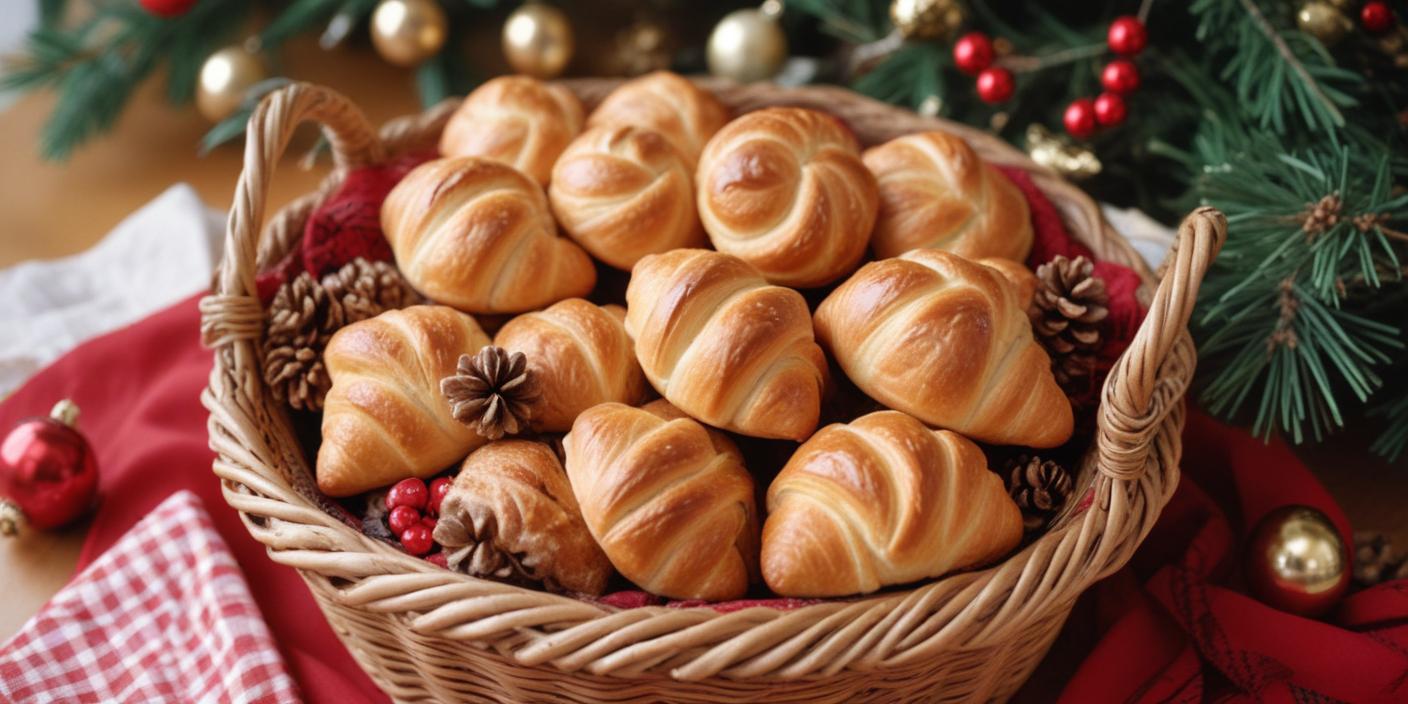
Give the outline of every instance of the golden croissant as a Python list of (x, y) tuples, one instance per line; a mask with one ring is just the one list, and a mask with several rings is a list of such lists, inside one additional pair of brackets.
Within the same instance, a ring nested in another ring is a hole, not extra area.
[(584, 113), (580, 102), (572, 92), (563, 86), (547, 84), (527, 76), (502, 76), (486, 82), (470, 93), (446, 124), (440, 140), (440, 153), (446, 157), (476, 156), (508, 164), (543, 185), (547, 184), (556, 159), (583, 127)]
[(894, 411), (879, 411), (845, 424), (828, 425), (801, 446), (769, 487), (760, 565), (765, 582), (779, 595), (798, 597), (831, 597), (866, 593), (992, 562), (1018, 546), (1023, 533), (1022, 515), (997, 474), (989, 471), (982, 451), (972, 442), (954, 432), (929, 429), (910, 416)]
[(1023, 262), (1031, 250), (1033, 235), (1026, 196), (1004, 175), (982, 160), (962, 138), (938, 131), (906, 135), (865, 151), (864, 163), (877, 178), (881, 203), (871, 242), (877, 258), (890, 258), (916, 248), (938, 248), (973, 259), (995, 256)]
[(677, 147), (691, 165), (695, 164), (705, 144), (728, 120), (727, 110), (711, 92), (701, 89), (680, 75), (667, 71), (659, 71), (628, 81), (612, 91), (590, 115), (587, 122), (588, 127), (638, 126), (651, 129), (663, 135)]
[(619, 572), (646, 591), (671, 598), (721, 600), (742, 597), (757, 574), (758, 532), (753, 482), (736, 447), (721, 433), (710, 430), (659, 401), (642, 409), (611, 403), (596, 406), (580, 415), (563, 441), (568, 477), (588, 527)]
[(490, 341), (471, 317), (448, 307), (424, 305), (386, 312), (340, 329), (330, 340), (322, 358), (332, 382), (326, 398), (322, 423), (322, 441), (316, 460), (316, 480), (322, 492), (335, 497), (350, 496), (407, 478), (431, 476), (458, 461), (484, 439), (452, 417), (449, 403), (441, 396), (439, 380), (454, 373), (459, 355), (473, 354)]
[(1008, 283), (1012, 285), (1017, 296), (1017, 302), (1025, 310), (1029, 308), (1039, 284), (1039, 280), (1033, 272), (1024, 265), (1015, 261), (998, 257), (989, 257), (977, 260), (981, 264), (999, 272)]
[(381, 222), (402, 273), (415, 288), (433, 300), (473, 313), (519, 312), (538, 308), (565, 298), (585, 295), (595, 286), (596, 270), (588, 254), (570, 240), (558, 236), (542, 188), (509, 166), (479, 158), (465, 157), (430, 161), (413, 170), (390, 193), (382, 206)]
[(1017, 299), (1017, 290), (998, 271), (942, 250), (913, 250), (897, 258), (868, 263), (834, 291), (820, 305), (815, 314), (816, 336), (858, 388), (887, 406), (910, 414), (932, 426), (946, 428), (984, 442), (1042, 447), (1061, 446), (1072, 434), (1073, 416), (1070, 403), (1052, 375), (1050, 359), (1034, 338), (1025, 308)]
[(806, 303), (797, 291), (768, 284), (757, 270), (736, 257), (707, 250), (677, 250), (643, 258), (634, 269), (627, 291), (626, 329), (634, 339), (636, 355), (648, 379), (663, 396), (680, 409), (705, 423), (751, 436), (803, 440), (817, 427), (827, 362), (815, 341)]
[(817, 287), (832, 281), (854, 268), (864, 255), (877, 212), (878, 197), (875, 179), (861, 162), (857, 140), (840, 121), (829, 115), (804, 108), (767, 108), (737, 118), (722, 129), (706, 144), (696, 175), (699, 216), (716, 249), (736, 256), (757, 267), (770, 282), (795, 287)]

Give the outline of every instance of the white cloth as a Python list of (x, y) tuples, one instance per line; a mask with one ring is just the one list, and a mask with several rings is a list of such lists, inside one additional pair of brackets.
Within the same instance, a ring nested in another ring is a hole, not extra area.
[(1129, 241), (1134, 249), (1152, 269), (1157, 269), (1162, 262), (1176, 237), (1176, 231), (1154, 220), (1140, 210), (1119, 208), (1108, 204), (1101, 204), (1102, 212), (1112, 227)]

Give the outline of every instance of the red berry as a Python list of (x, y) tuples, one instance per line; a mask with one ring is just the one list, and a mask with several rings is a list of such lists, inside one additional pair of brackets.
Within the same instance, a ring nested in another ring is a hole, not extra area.
[(420, 519), (420, 524), (426, 526), (433, 532), (438, 524), (438, 520), (434, 517), (426, 516)]
[(1012, 74), (1009, 70), (999, 67), (991, 67), (982, 71), (977, 77), (976, 86), (979, 97), (986, 103), (995, 104), (1003, 102), (1012, 97), (1014, 90), (1014, 79)]
[(976, 75), (991, 65), (994, 59), (994, 48), (991, 39), (985, 34), (981, 32), (971, 32), (958, 39), (953, 48), (953, 57), (956, 65), (959, 70), (970, 75)]
[(430, 529), (422, 524), (416, 524), (408, 528), (400, 534), (400, 540), (404, 549), (412, 555), (421, 556), (430, 553), (434, 545), (433, 537)]
[(421, 514), (415, 509), (409, 506), (398, 506), (390, 511), (388, 518), (388, 526), (393, 533), (399, 535), (408, 528), (421, 522), (422, 518)]
[(1147, 32), (1144, 24), (1136, 17), (1127, 15), (1116, 18), (1110, 25), (1107, 35), (1107, 41), (1111, 50), (1118, 54), (1129, 56), (1140, 53), (1147, 46)]
[(415, 478), (409, 478), (400, 481), (391, 488), (386, 497), (386, 505), (389, 510), (399, 506), (408, 506), (419, 511), (424, 509), (428, 502), (428, 489), (422, 480)]
[(446, 554), (442, 551), (428, 555), (423, 559), (442, 568), (448, 569), (447, 558)]
[(1392, 9), (1387, 2), (1380, 0), (1370, 0), (1362, 6), (1360, 13), (1360, 21), (1362, 26), (1368, 33), (1378, 35), (1386, 33), (1393, 28), (1396, 23), (1396, 18)]
[(1084, 139), (1093, 135), (1098, 125), (1093, 101), (1088, 98), (1080, 98), (1075, 100), (1066, 108), (1063, 118), (1064, 125), (1068, 133), (1079, 139)]
[(1127, 59), (1115, 59), (1107, 64), (1101, 72), (1101, 82), (1106, 91), (1119, 94), (1128, 94), (1133, 92), (1139, 87), (1141, 79), (1138, 69), (1134, 63)]
[(1127, 115), (1127, 107), (1122, 97), (1117, 94), (1107, 92), (1101, 94), (1095, 99), (1093, 104), (1096, 120), (1102, 127), (1114, 127), (1123, 123)]
[(174, 18), (185, 14), (196, 4), (196, 0), (140, 0), (140, 5), (151, 14), (157, 16), (165, 18)]
[(431, 482), (429, 488), (430, 495), (428, 505), (428, 513), (431, 515), (438, 515), (440, 510), (441, 505), (452, 484), (452, 479), (447, 477), (440, 477)]

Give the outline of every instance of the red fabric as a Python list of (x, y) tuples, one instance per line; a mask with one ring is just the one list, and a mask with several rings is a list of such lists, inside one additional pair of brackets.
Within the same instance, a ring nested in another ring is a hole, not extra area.
[(380, 215), (382, 202), (398, 182), (411, 170), (433, 156), (425, 154), (413, 154), (396, 159), (384, 165), (364, 167), (350, 171), (339, 189), (310, 215), (306, 223), (301, 252), (302, 269), (321, 277), (336, 270), (353, 258), (362, 257), (372, 261), (393, 261), (393, 253), (382, 231)]

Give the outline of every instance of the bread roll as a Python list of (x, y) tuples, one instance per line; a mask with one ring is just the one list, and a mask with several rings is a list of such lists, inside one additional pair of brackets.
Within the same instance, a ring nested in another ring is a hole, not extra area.
[(890, 258), (916, 248), (938, 248), (972, 259), (999, 257), (1024, 262), (1034, 240), (1026, 196), (1004, 175), (982, 160), (963, 139), (938, 131), (907, 135), (865, 151), (864, 163), (879, 181), (880, 211), (871, 241), (877, 258)]
[(580, 102), (571, 91), (561, 85), (550, 85), (526, 76), (503, 76), (489, 80), (470, 93), (448, 121), (441, 136), (440, 151), (444, 157), (476, 156), (508, 164), (545, 186), (549, 180), (553, 165), (558, 157), (583, 127), (584, 115)]
[(691, 165), (695, 164), (705, 144), (728, 120), (727, 109), (709, 92), (699, 88), (692, 82), (670, 71), (658, 71), (626, 82), (610, 93), (591, 114), (587, 123), (588, 127), (638, 126), (651, 129), (663, 135), (678, 148)]
[(1029, 308), (1039, 284), (1037, 277), (1032, 271), (1022, 264), (1011, 260), (997, 257), (990, 257), (978, 260), (980, 264), (996, 270), (1001, 274), (1004, 280), (1013, 286), (1020, 306), (1025, 310)]
[(708, 242), (695, 210), (692, 159), (688, 160), (659, 133), (643, 128), (621, 126), (590, 129), (571, 144), (556, 164), (548, 194), (552, 209), (564, 231), (598, 259), (627, 272), (642, 256), (678, 248), (703, 246)]
[(534, 429), (545, 432), (567, 432), (580, 412), (595, 405), (611, 401), (634, 404), (641, 400), (646, 388), (645, 378), (635, 357), (632, 343), (623, 326), (624, 310), (616, 305), (600, 307), (581, 299), (574, 298), (559, 302), (544, 310), (520, 315), (504, 326), (495, 337), (495, 344), (510, 352), (524, 352), (528, 369), (536, 380), (540, 394), (532, 409), (531, 424)]
[(913, 250), (897, 258), (871, 262), (836, 289), (820, 305), (815, 314), (817, 336), (849, 378), (865, 393), (889, 407), (909, 413), (932, 426), (946, 428), (985, 442), (1046, 448), (1061, 445), (1070, 437), (1074, 421), (1070, 403), (1052, 376), (1050, 359), (1034, 339), (1028, 318), (1014, 288), (994, 269), (937, 249)]
[(863, 257), (876, 216), (878, 199), (875, 180), (860, 160), (858, 145), (850, 131), (836, 118), (816, 111), (787, 107), (764, 109), (738, 117), (721, 130), (706, 144), (696, 176), (699, 216), (716, 249), (736, 256), (757, 267), (770, 282), (795, 287), (823, 286), (854, 268)]
[(886, 586), (904, 584), (991, 562), (1017, 547), (1023, 533), (1022, 515), (998, 475), (988, 470), (984, 454), (975, 444), (954, 432), (929, 430), (913, 417), (894, 411), (880, 411), (847, 423), (826, 426), (799, 448), (768, 489), (760, 568), (768, 586), (779, 595), (795, 597), (837, 597), (872, 592)]
[(635, 341), (635, 353), (648, 379), (665, 398), (685, 412), (705, 423), (751, 436), (801, 440), (810, 435), (818, 422), (826, 362), (814, 339), (806, 303), (797, 291), (767, 284), (757, 270), (735, 257), (706, 250), (677, 250), (643, 258), (635, 268), (627, 289), (626, 329)]
[(448, 402), (441, 396), (439, 380), (454, 373), (459, 355), (473, 354), (490, 341), (471, 317), (445, 306), (426, 306), (389, 311), (342, 328), (331, 337), (323, 356), (332, 384), (325, 401), (321, 443), (315, 464), (318, 487), (330, 497), (350, 496), (410, 477), (429, 477), (461, 459), (469, 450), (482, 443), (482, 437), (452, 417)]
[(757, 574), (758, 529), (753, 484), (736, 447), (725, 436), (656, 403), (645, 410), (609, 402), (592, 408), (580, 415), (563, 441), (568, 477), (589, 529), (619, 572), (646, 591), (670, 598), (720, 600), (742, 597)]
[(589, 256), (572, 241), (558, 236), (541, 187), (510, 167), (483, 159), (468, 157), (430, 161), (414, 169), (390, 192), (381, 209), (382, 225), (402, 273), (415, 288), (430, 298), (471, 313), (519, 312), (539, 308), (565, 298), (585, 295), (595, 286), (596, 272)]

